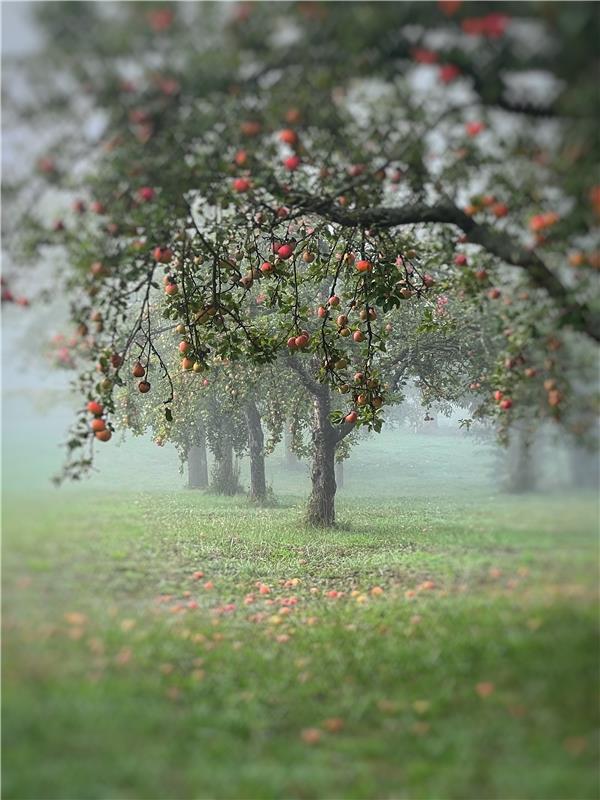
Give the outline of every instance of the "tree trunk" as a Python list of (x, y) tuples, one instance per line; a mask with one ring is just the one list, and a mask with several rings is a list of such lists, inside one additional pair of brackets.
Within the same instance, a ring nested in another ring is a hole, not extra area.
[(517, 430), (515, 434), (515, 440), (508, 454), (508, 464), (507, 491), (511, 493), (522, 493), (533, 491), (536, 486), (536, 480), (533, 453), (533, 439), (531, 433), (525, 430)]
[(188, 488), (193, 489), (202, 489), (208, 487), (208, 468), (205, 442), (202, 440), (201, 444), (194, 444), (189, 447), (187, 453), (188, 475)]
[(313, 430), (313, 458), (311, 474), (312, 490), (308, 503), (307, 518), (310, 524), (321, 527), (333, 526), (335, 520), (335, 495), (336, 491), (335, 468), (335, 453), (337, 442), (336, 432), (329, 420), (330, 407), (329, 388), (320, 386), (319, 391), (314, 393)]
[(233, 449), (231, 439), (225, 434), (219, 443), (219, 447), (217, 452), (215, 452), (215, 462), (213, 466), (211, 490), (217, 494), (221, 494), (230, 496), (234, 495), (239, 491), (238, 472), (234, 470)]
[(335, 466), (335, 474), (336, 484), (338, 489), (342, 489), (344, 485), (344, 465), (343, 461), (336, 461)]
[(572, 485), (576, 488), (597, 490), (599, 484), (600, 464), (598, 453), (592, 449), (587, 449), (582, 446), (573, 446), (570, 452)]
[(264, 443), (264, 438), (259, 411), (253, 399), (249, 399), (245, 406), (245, 415), (247, 424), (250, 461), (250, 500), (257, 502), (264, 502), (267, 494), (265, 472)]

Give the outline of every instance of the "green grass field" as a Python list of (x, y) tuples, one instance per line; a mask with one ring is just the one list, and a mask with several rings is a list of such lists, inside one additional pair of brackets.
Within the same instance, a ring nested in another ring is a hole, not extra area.
[(4, 498), (4, 589), (3, 796), (7, 799), (166, 798), (379, 798), (592, 800), (598, 797), (597, 748), (597, 511), (593, 497), (546, 495), (509, 498), (492, 490), (489, 457), (466, 439), (393, 434), (381, 445), (361, 444), (347, 469), (346, 485), (339, 498), (337, 530), (320, 532), (302, 526), (302, 507), (308, 484), (303, 473), (284, 473), (279, 455), (270, 460), (270, 476), (280, 502), (266, 511), (248, 507), (244, 498), (218, 499), (183, 489), (171, 455), (140, 446), (132, 456), (105, 457), (100, 476), (80, 489), (49, 490), (35, 475), (28, 481), (25, 458), (10, 472)]

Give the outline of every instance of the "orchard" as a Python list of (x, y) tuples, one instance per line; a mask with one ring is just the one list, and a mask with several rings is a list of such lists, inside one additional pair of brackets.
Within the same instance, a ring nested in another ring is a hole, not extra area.
[[(181, 754), (153, 780), (132, 772), (131, 796), (564, 797), (567, 786), (591, 798), (592, 716), (566, 666), (549, 667), (553, 641), (586, 677), (592, 672), (588, 562), (574, 553), (590, 545), (590, 491), (597, 477), (600, 212), (597, 4), (590, 3), (437, 2), (37, 3), (27, 15), (37, 45), (5, 62), (3, 125), (15, 154), (5, 173), (3, 313), (12, 328), (27, 329), (13, 350), (41, 354), (56, 380), (70, 379), (70, 422), (54, 477), (56, 497), (82, 497), (115, 473), (94, 522), (103, 531), (89, 558), (126, 560), (130, 587), (108, 566), (106, 608), (65, 613), (72, 648), (85, 644), (95, 662), (84, 670), (125, 698), (133, 697), (122, 674), (140, 657), (160, 670), (159, 688), (143, 682), (140, 703), (157, 693), (182, 716), (172, 732), (201, 747), (210, 711), (216, 736), (201, 757), (202, 777)], [(76, 796), (93, 770), (90, 798), (128, 794), (125, 760), (101, 782), (107, 730), (100, 730), (100, 744), (87, 769), (44, 772), (53, 797)], [(151, 446), (133, 472), (166, 476), (170, 457), (187, 477), (185, 490), (172, 478), (163, 496), (128, 494), (121, 453)], [(28, 749), (24, 744), (11, 761), (10, 797), (39, 797), (41, 783), (16, 776)], [(120, 650), (110, 656), (111, 605), (137, 609), (119, 623)], [(154, 754), (150, 724), (129, 733)], [(121, 509), (132, 530), (110, 539)], [(558, 537), (572, 534), (576, 547), (568, 556)], [(37, 631), (52, 627), (33, 603)], [(74, 650), (67, 660), (74, 675), (84, 655)], [(203, 681), (217, 680), (223, 678), (211, 701)], [(529, 641), (548, 615), (537, 650)], [(74, 564), (83, 541), (68, 538)], [(494, 466), (469, 467), (492, 452)], [(44, 639), (50, 662), (54, 632)]]

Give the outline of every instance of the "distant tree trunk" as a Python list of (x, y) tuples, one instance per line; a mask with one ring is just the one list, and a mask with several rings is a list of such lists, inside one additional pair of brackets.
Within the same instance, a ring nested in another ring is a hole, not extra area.
[(188, 488), (193, 489), (202, 489), (208, 487), (208, 469), (205, 443), (203, 439), (201, 444), (194, 444), (189, 447), (187, 453), (188, 475)]
[(336, 461), (335, 466), (335, 475), (337, 487), (338, 489), (342, 489), (344, 485), (344, 465), (343, 461)]
[(240, 491), (238, 470), (234, 469), (233, 448), (232, 441), (226, 433), (220, 440), (218, 448), (215, 452), (215, 461), (213, 467), (211, 489), (214, 493), (223, 495), (232, 496)]
[(533, 491), (536, 487), (533, 446), (534, 444), (532, 432), (523, 429), (515, 431), (515, 437), (508, 453), (508, 475), (506, 483), (506, 490), (511, 493), (522, 493)]
[(576, 446), (571, 449), (570, 453), (572, 482), (575, 488), (598, 489), (599, 483), (600, 463), (598, 451), (588, 449), (580, 446)]
[(249, 399), (245, 406), (245, 415), (247, 424), (250, 461), (250, 499), (256, 502), (263, 502), (266, 497), (265, 461), (264, 454), (264, 438), (259, 411), (253, 399)]

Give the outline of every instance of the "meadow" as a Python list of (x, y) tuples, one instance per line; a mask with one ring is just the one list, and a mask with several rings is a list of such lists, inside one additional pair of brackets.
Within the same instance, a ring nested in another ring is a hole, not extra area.
[(16, 798), (388, 798), (585, 800), (597, 797), (597, 509), (594, 497), (570, 492), (509, 497), (496, 490), (489, 453), (469, 438), (394, 433), (360, 445), (347, 466), (335, 530), (321, 531), (303, 526), (302, 509), (308, 485), (304, 470), (285, 471), (281, 452), (269, 459), (269, 473), (278, 503), (269, 509), (252, 508), (243, 497), (224, 499), (185, 489), (173, 456), (144, 442), (124, 454), (104, 455), (99, 475), (81, 487), (49, 488), (41, 477), (49, 465), (24, 449), (5, 474), (3, 513), (4, 552), (3, 797)]

